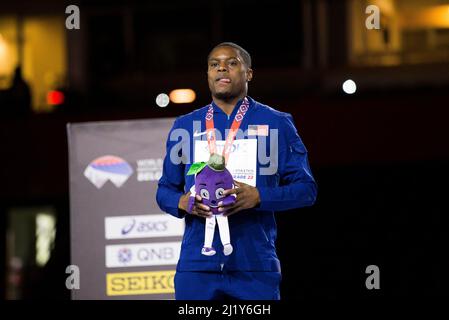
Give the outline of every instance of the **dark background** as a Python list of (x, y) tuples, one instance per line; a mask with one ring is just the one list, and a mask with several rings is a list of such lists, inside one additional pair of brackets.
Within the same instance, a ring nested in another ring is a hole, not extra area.
[[(318, 199), (314, 207), (278, 213), (278, 251), (283, 269), (282, 298), (290, 300), (309, 298), (338, 299), (376, 296), (388, 299), (421, 296), (446, 296), (448, 287), (449, 245), (447, 228), (449, 168), (448, 116), (449, 86), (449, 59), (440, 56), (449, 46), (427, 47), (418, 41), (415, 49), (402, 48), (398, 55), (401, 59), (394, 65), (367, 63), (363, 52), (355, 60), (349, 45), (353, 33), (352, 15), (368, 16), (362, 11), (349, 13), (350, 1), (165, 1), (80, 1), (73, 3), (54, 1), (18, 1), (0, 5), (0, 13), (23, 16), (52, 14), (65, 16), (65, 5), (77, 4), (81, 11), (81, 30), (67, 30), (68, 71), (66, 84), (61, 88), (67, 99), (52, 112), (17, 112), (14, 105), (1, 99), (0, 140), (2, 144), (0, 180), (0, 297), (6, 298), (11, 279), (7, 250), (8, 213), (12, 208), (51, 206), (57, 214), (57, 230), (54, 251), (45, 267), (30, 266), (22, 272), (19, 286), (22, 299), (70, 299), (70, 293), (65, 287), (65, 267), (70, 264), (68, 176), (66, 122), (171, 117), (187, 113), (211, 102), (206, 79), (206, 57), (212, 47), (222, 41), (234, 41), (249, 51), (253, 58), (254, 80), (250, 83), (249, 94), (258, 101), (292, 114), (299, 132), (308, 150), (311, 167), (318, 184)], [(157, 94), (178, 88), (193, 88), (198, 96), (194, 103), (159, 108), (153, 103)], [(376, 265), (380, 268), (381, 290), (367, 290), (365, 285), (367, 265)], [(359, 85), (355, 94), (345, 95), (340, 85), (349, 77)], [(383, 32), (388, 42), (388, 27), (367, 32)], [(447, 1), (429, 1), (429, 5), (447, 5)], [(412, 60), (419, 53), (427, 59)], [(411, 1), (418, 5), (427, 1)]]

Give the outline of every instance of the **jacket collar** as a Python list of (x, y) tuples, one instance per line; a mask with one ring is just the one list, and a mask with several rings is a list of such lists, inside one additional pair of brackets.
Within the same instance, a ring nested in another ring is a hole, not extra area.
[[(229, 117), (233, 119), (238, 110), (239, 107), (243, 100), (244, 99), (240, 99), (236, 104), (230, 116)], [(214, 114), (216, 113), (220, 113), (226, 116), (228, 115), (219, 107), (212, 101), (212, 105), (214, 109)], [(245, 96), (248, 98), (249, 104), (249, 108), (250, 110), (255, 107), (255, 100), (250, 97), (251, 96)]]

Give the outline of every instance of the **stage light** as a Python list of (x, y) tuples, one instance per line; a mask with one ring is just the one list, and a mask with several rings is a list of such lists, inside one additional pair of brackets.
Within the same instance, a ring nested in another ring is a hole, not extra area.
[(195, 92), (191, 89), (177, 89), (172, 91), (171, 91), (169, 95), (170, 99), (173, 103), (190, 103), (194, 101), (196, 97), (196, 96)]
[(58, 105), (62, 105), (60, 104), (64, 103), (65, 97), (63, 92), (55, 90), (54, 90), (47, 92), (47, 102), (48, 104), (53, 106)]
[(36, 264), (41, 267), (45, 265), (49, 260), (51, 255), (51, 251), (54, 245), (56, 230), (56, 220), (54, 216), (50, 214), (44, 213), (38, 213), (36, 217), (36, 229), (35, 233), (36, 235), (36, 248), (35, 246), (36, 254)]
[(0, 58), (3, 59), (5, 58), (7, 47), (6, 42), (1, 34), (0, 35)]
[[(0, 36), (0, 76), (3, 77), (11, 72), (10, 69), (12, 64), (10, 51), (9, 53), (8, 50), (8, 45), (1, 33)], [(5, 89), (8, 87), (1, 83), (0, 84), (0, 89)]]
[(349, 79), (345, 81), (342, 86), (344, 92), (348, 94), (352, 94), (356, 92), (357, 87), (355, 82), (353, 80)]
[(160, 93), (156, 98), (156, 104), (160, 107), (165, 107), (169, 104), (170, 100), (168, 95), (164, 93)]

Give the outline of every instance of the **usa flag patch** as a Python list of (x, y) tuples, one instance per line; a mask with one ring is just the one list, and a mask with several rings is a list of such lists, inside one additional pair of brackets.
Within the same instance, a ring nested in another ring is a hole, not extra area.
[(264, 136), (268, 136), (269, 128), (269, 126), (267, 125), (249, 125), (248, 128), (248, 135)]

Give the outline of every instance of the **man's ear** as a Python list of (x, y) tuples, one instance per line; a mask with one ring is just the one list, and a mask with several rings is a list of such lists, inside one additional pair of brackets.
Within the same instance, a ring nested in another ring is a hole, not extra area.
[(253, 70), (250, 68), (248, 68), (247, 73), (247, 82), (251, 81), (253, 77)]

